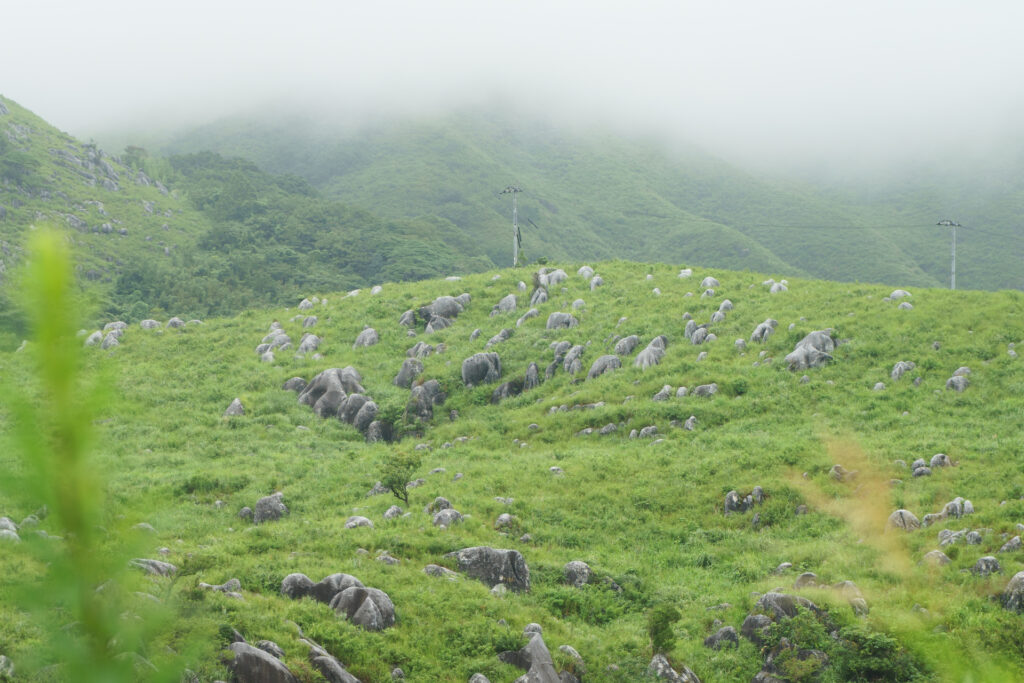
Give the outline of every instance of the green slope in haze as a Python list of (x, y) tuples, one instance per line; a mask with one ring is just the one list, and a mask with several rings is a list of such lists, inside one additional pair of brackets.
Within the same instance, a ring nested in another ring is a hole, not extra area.
[[(329, 195), (392, 216), (437, 215), (449, 220), (466, 239), (478, 240), (495, 263), (510, 264), (510, 201), (497, 193), (511, 182), (523, 187), (520, 205), (527, 258), (624, 258), (675, 263), (697, 263), (734, 268), (773, 269), (784, 263), (788, 270), (825, 278), (938, 286), (948, 282), (948, 232), (934, 226), (946, 211), (925, 186), (911, 190), (903, 202), (867, 201), (858, 194), (763, 177), (746, 172), (692, 148), (667, 148), (654, 142), (601, 133), (571, 131), (531, 119), (477, 110), (429, 120), (387, 122), (343, 130), (301, 119), (232, 118), (184, 133), (165, 146), (167, 151), (210, 149), (247, 158), (272, 171), (299, 174)], [(999, 240), (990, 233), (962, 230), (960, 288), (1024, 288), (1019, 262), (1024, 258), (1024, 234), (1016, 222), (996, 226), (1011, 238)], [(992, 201), (1013, 204), (1011, 196), (992, 195)], [(1015, 213), (1008, 206), (998, 209), (1007, 218)]]
[[(0, 279), (23, 259), (22, 247), (31, 229), (44, 222), (60, 227), (75, 246), (78, 279), (103, 315), (135, 322), (148, 317), (228, 315), (255, 305), (288, 302), (305, 289), (337, 290), (361, 287), (384, 279), (407, 280), (485, 269), (494, 265), (471, 239), (459, 244), (447, 239), (453, 226), (435, 216), (422, 219), (386, 218), (330, 200), (297, 176), (272, 176), (248, 162), (223, 158), (210, 153), (163, 159), (149, 159), (144, 149), (129, 146), (120, 157), (61, 132), (9, 99), (0, 100)], [(7, 348), (19, 343), (26, 330), (8, 300), (14, 289), (10, 282), (0, 288), (0, 346)]]

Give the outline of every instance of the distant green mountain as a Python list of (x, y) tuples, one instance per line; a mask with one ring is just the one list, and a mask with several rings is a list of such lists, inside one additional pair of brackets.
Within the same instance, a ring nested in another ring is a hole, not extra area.
[[(207, 149), (250, 159), (271, 172), (299, 174), (327, 195), (392, 217), (439, 216), (458, 229), (447, 238), (480, 245), (492, 261), (503, 266), (511, 263), (510, 201), (497, 193), (511, 182), (523, 187), (520, 211), (526, 258), (619, 258), (761, 270), (842, 280), (937, 286), (949, 284), (949, 232), (934, 226), (951, 208), (936, 185), (889, 187), (867, 193), (822, 188), (755, 176), (694, 149), (668, 149), (654, 142), (596, 133), (574, 133), (546, 124), (475, 110), (428, 121), (380, 123), (360, 129), (340, 130), (301, 119), (229, 119), (180, 134), (164, 146), (167, 154)], [(965, 211), (958, 218), (967, 226), (977, 215), (979, 231), (960, 231), (958, 287), (979, 289), (1024, 288), (1024, 232), (1013, 222), (1024, 195), (1017, 191), (989, 193), (979, 212)]]

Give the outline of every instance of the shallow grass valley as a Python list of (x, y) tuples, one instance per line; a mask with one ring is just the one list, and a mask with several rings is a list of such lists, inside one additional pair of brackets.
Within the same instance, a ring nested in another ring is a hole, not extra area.
[[(298, 632), (316, 640), (362, 681), (387, 681), (396, 666), (412, 681), (465, 681), (478, 671), (494, 682), (513, 681), (524, 672), (498, 660), (497, 653), (523, 647), (522, 627), (536, 621), (559, 669), (575, 666), (557, 647), (571, 644), (586, 662), (585, 681), (636, 681), (652, 658), (647, 616), (656, 605), (671, 604), (681, 612), (668, 658), (708, 681), (749, 681), (764, 665), (762, 649), (743, 637), (735, 649), (712, 650), (702, 643), (723, 624), (739, 628), (760, 594), (779, 588), (814, 600), (841, 631), (889, 636), (898, 644), (877, 670), (859, 670), (830, 642), (831, 661), (805, 680), (1024, 680), (1024, 616), (1005, 610), (998, 599), (1010, 578), (1024, 568), (1024, 551), (998, 552), (1024, 519), (1024, 364), (1009, 351), (1024, 352), (1024, 293), (911, 289), (912, 311), (886, 300), (894, 286), (788, 279), (788, 291), (770, 294), (765, 274), (696, 268), (689, 279), (667, 264), (590, 263), (606, 283), (592, 291), (575, 264), (559, 264), (569, 275), (518, 329), (515, 322), (528, 308), (533, 270), (501, 270), (449, 280), (384, 285), (380, 293), (307, 292), (326, 299), (311, 310), (264, 309), (175, 329), (128, 326), (116, 349), (82, 348), (83, 375), (106, 388), (93, 420), (93, 467), (102, 480), (107, 514), (99, 553), (116, 553), (129, 540), (140, 557), (160, 559), (179, 567), (173, 580), (126, 573), (124, 580), (157, 597), (171, 618), (140, 653), (159, 667), (172, 651), (203, 681), (227, 679), (225, 626), (253, 641), (272, 640), (284, 650), (287, 667), (302, 681), (321, 681)], [(349, 364), (361, 373), (366, 391), (405, 434), (395, 443), (368, 443), (352, 425), (317, 417), (281, 384)], [(0, 552), (0, 655), (28, 663), (49, 634), (17, 596), (47, 580), (37, 541), (25, 540)], [(387, 593), (396, 606), (397, 624), (381, 632), (363, 631), (312, 599), (291, 600), (279, 594), (282, 578), (295, 571), (317, 580), (341, 571)], [(583, 372), (573, 377), (561, 369), (539, 386), (492, 405), (493, 384), (464, 388), (460, 365), (504, 327), (515, 333), (497, 345), (504, 381), (521, 378), (532, 361), (544, 376), (556, 340), (585, 345)], [(530, 569), (531, 591), (498, 595), (465, 574), (453, 582), (423, 573), (426, 564), (458, 568), (448, 552), (479, 545), (520, 550)], [(439, 379), (448, 399), (425, 424), (402, 418), (410, 392), (391, 383), (416, 341), (447, 347), (423, 359), (423, 379)], [(405, 516), (386, 521), (384, 511), (400, 501), (390, 494), (367, 496), (393, 454), (421, 455)], [(411, 338), (398, 322), (401, 313), (465, 291), (472, 301), (449, 328)], [(791, 372), (783, 359), (807, 333), (828, 328), (840, 342), (826, 367)], [(271, 364), (253, 352), (275, 320), (297, 342), (306, 330), (322, 337), (319, 361), (280, 350)], [(976, 513), (906, 533), (885, 528), (889, 514), (902, 507), (922, 519), (958, 496), (971, 500)], [(980, 530), (982, 542), (943, 547), (952, 563), (937, 569), (919, 563), (946, 528)], [(0, 353), (0, 375), (11, 390), (32, 388), (31, 341), (25, 353)], [(279, 490), (290, 514), (259, 526), (238, 517), (238, 510)], [(631, 333), (641, 340), (617, 370), (585, 380), (590, 364)], [(709, 329), (718, 339), (695, 347), (684, 337), (684, 313), (705, 324), (726, 298), (735, 307)], [(15, 414), (4, 407), (0, 467), (15, 476), (25, 468), (9, 430)], [(445, 496), (466, 520), (447, 529), (435, 528), (424, 508), (438, 496)], [(749, 511), (723, 514), (727, 492), (747, 493), (761, 485), (766, 500)], [(633, 358), (658, 334), (669, 339), (662, 364), (642, 371)], [(900, 464), (944, 453), (957, 464), (918, 478)], [(596, 578), (580, 589), (566, 585), (562, 569), (571, 559), (588, 562)], [(871, 610), (859, 618), (832, 584), (854, 581)], [(28, 495), (10, 495), (0, 512), (17, 522), (39, 507)], [(982, 578), (966, 571), (983, 555), (997, 556), (1003, 572)], [(241, 581), (242, 600), (198, 588), (233, 578)], [(546, 331), (545, 320), (554, 311), (572, 312), (580, 326)], [(945, 383), (961, 365), (971, 370), (965, 392), (948, 391)], [(768, 317), (779, 323), (765, 343), (749, 342), (751, 332)], [(518, 295), (517, 312), (490, 316), (493, 305), (510, 292)], [(380, 344), (352, 349), (364, 325), (377, 329)], [(801, 572), (815, 572), (820, 588), (792, 589)], [(20, 667), (30, 679), (47, 680), (45, 661)], [(841, 483), (828, 475), (836, 462), (859, 475)], [(375, 528), (344, 528), (352, 514), (370, 518)], [(889, 378), (897, 360), (917, 365), (899, 380)], [(629, 439), (629, 432), (656, 424), (657, 437)], [(694, 386), (717, 383), (713, 397), (692, 396)], [(236, 396), (246, 415), (221, 417)], [(708, 275), (720, 282), (706, 298), (699, 283)], [(511, 529), (495, 529), (499, 514), (515, 515)], [(666, 384), (674, 389), (666, 401), (651, 400)], [(400, 560), (392, 566), (376, 559), (381, 550)], [(693, 431), (671, 425), (695, 415)], [(309, 331), (300, 322), (310, 313), (320, 319)], [(596, 431), (611, 422), (621, 426), (608, 436)], [(61, 535), (45, 518), (39, 528)], [(155, 532), (132, 530), (143, 521)]]

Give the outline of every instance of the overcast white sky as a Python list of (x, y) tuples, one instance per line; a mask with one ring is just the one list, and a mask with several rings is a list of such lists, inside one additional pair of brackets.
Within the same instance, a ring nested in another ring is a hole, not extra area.
[(808, 2), (571, 2), (405, 1), (276, 1), (27, 0), (7, 5), (0, 51), (0, 91), (63, 129), (83, 137), (116, 127), (146, 128), (148, 122), (177, 126), (199, 123), (267, 101), (288, 102), (299, 108), (330, 105), (352, 111), (432, 111), (500, 97), (575, 120), (669, 132), (713, 150), (759, 158), (879, 160), (908, 157), (938, 149), (984, 149), (1022, 131), (1024, 108), (1024, 3), (1015, 0)]

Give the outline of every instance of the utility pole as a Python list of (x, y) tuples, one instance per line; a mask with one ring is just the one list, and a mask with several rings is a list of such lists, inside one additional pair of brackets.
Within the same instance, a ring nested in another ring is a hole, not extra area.
[(955, 273), (956, 261), (956, 231), (958, 227), (962, 227), (959, 223), (949, 219), (945, 219), (937, 223), (938, 226), (951, 227), (952, 231), (951, 262), (951, 290), (956, 290), (956, 277)]
[(517, 209), (517, 193), (522, 192), (521, 188), (514, 185), (509, 185), (499, 194), (512, 194), (513, 208), (512, 214), (513, 220), (513, 267), (518, 267), (519, 263), (519, 249), (521, 245), (521, 236), (518, 224)]

